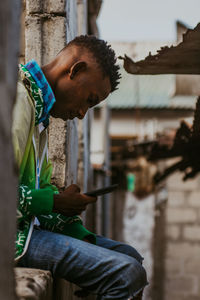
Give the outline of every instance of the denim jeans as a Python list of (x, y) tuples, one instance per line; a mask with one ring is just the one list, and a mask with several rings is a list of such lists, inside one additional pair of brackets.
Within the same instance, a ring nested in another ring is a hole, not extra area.
[(78, 285), (82, 288), (86, 289), (92, 293), (98, 295), (99, 299), (103, 300), (110, 299), (126, 300), (130, 297), (137, 295), (147, 284), (146, 273), (141, 264), (142, 258), (138, 252), (133, 248), (127, 245), (107, 239), (97, 235), (97, 246), (68, 236), (39, 229), (34, 229), (28, 249), (19, 262), (19, 266), (26, 267), (50, 270), (53, 276), (63, 278)]

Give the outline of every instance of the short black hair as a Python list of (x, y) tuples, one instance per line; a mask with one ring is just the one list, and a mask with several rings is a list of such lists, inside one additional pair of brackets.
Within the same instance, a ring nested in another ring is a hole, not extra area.
[(94, 36), (84, 35), (80, 35), (71, 41), (65, 46), (67, 47), (73, 45), (75, 45), (79, 47), (83, 47), (90, 51), (93, 55), (97, 62), (97, 63), (102, 71), (104, 76), (108, 76), (110, 78), (111, 88), (111, 92), (112, 92), (117, 89), (117, 85), (119, 84), (119, 79), (121, 78), (121, 74), (119, 72), (120, 67), (116, 63), (117, 59), (114, 51), (111, 47), (107, 42)]

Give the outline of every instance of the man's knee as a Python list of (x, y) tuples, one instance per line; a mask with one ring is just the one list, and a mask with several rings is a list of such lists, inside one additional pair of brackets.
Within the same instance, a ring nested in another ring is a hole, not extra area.
[(124, 268), (122, 276), (124, 280), (124, 285), (125, 283), (126, 287), (130, 292), (130, 296), (134, 296), (138, 293), (148, 284), (146, 272), (143, 266), (135, 259), (130, 257), (126, 266), (126, 268)]
[(134, 258), (140, 263), (144, 262), (143, 261), (143, 258), (136, 249), (131, 246), (130, 245), (121, 243), (118, 247), (118, 249), (116, 249), (117, 251), (127, 255)]

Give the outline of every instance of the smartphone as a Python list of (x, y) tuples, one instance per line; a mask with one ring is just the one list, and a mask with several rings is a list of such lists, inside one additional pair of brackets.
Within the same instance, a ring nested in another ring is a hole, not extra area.
[(118, 184), (115, 184), (99, 189), (84, 193), (85, 195), (89, 196), (93, 196), (95, 197), (106, 194), (107, 193), (109, 193), (115, 190), (118, 186)]

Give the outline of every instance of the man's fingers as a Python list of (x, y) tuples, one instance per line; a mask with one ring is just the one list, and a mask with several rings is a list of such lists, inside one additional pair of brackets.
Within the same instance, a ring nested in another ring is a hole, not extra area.
[(72, 185), (68, 186), (66, 190), (68, 190), (70, 192), (76, 193), (80, 193), (80, 187), (79, 186), (75, 184), (70, 184)]

